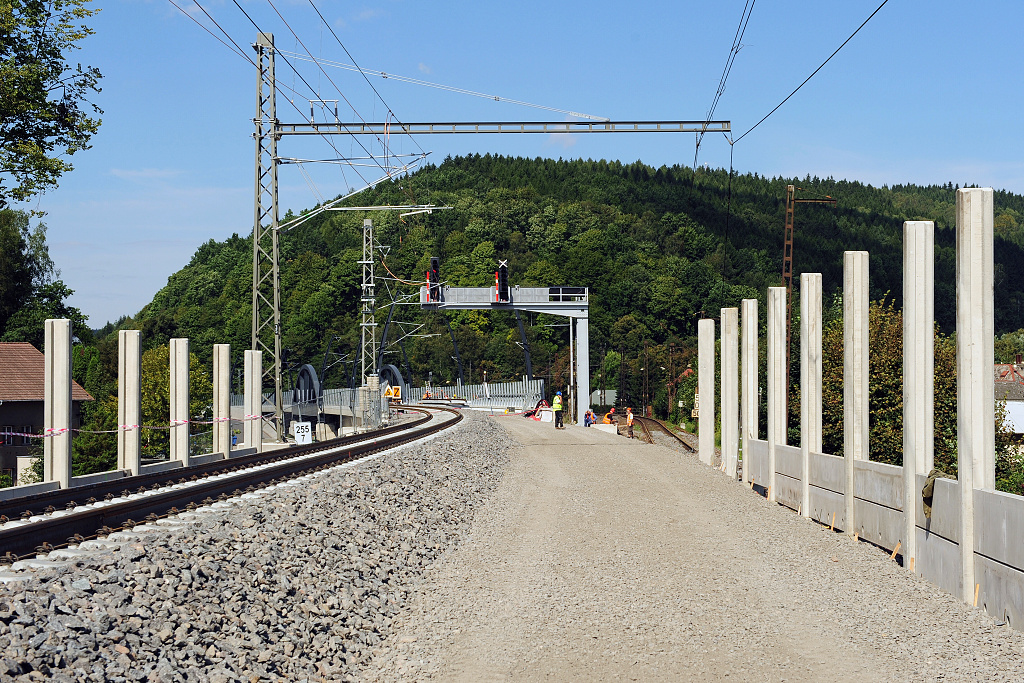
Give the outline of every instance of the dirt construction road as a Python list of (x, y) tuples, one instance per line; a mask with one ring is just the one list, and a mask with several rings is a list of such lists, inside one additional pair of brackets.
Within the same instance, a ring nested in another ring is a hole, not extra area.
[(903, 570), (878, 549), (849, 539), (772, 504), (689, 455), (576, 426), (557, 432), (551, 425), (517, 417), (499, 417), (500, 423), (521, 443), (493, 500), (478, 514), (464, 543), (438, 564), (379, 658), (375, 677), (381, 680), (499, 681), (821, 681), (1024, 680), (1024, 633), (1013, 631)]

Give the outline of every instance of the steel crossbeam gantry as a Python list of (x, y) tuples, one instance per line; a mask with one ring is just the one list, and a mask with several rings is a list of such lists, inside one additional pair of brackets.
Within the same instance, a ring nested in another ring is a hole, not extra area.
[(424, 309), (449, 310), (485, 310), (544, 313), (569, 317), (570, 343), (575, 371), (569, 386), (575, 391), (576, 422), (583, 425), (585, 413), (590, 409), (589, 312), (589, 290), (585, 287), (528, 287), (514, 286), (509, 289), (509, 300), (499, 300), (496, 287), (456, 287), (444, 286), (439, 289), (437, 298), (431, 299), (430, 287), (424, 285), (420, 290), (420, 306)]
[[(478, 134), (710, 133), (731, 134), (731, 122), (725, 121), (691, 120), (656, 121), (586, 121), (418, 122), (412, 123), (390, 122), (323, 122), (283, 123), (278, 121), (276, 109), (275, 49), (273, 33), (258, 33), (253, 47), (257, 54), (258, 81), (254, 139), (256, 143), (253, 251), (252, 350), (264, 352), (265, 373), (274, 377), (276, 434), (278, 441), (283, 441), (285, 428), (282, 395), (282, 340), (280, 298), (278, 165), (295, 160), (279, 157), (277, 149), (280, 138), (288, 136), (369, 135), (379, 137), (391, 135)], [(372, 372), (376, 370), (372, 355), (376, 344), (373, 313), (376, 304), (373, 288), (372, 243), (369, 256), (364, 243), (361, 335), (363, 342), (364, 366)], [(585, 321), (587, 316), (566, 315)], [(430, 211), (433, 207), (423, 207), (416, 211)], [(584, 325), (580, 335), (587, 334)]]
[(590, 122), (586, 121), (554, 122), (531, 122), (519, 121), (497, 122), (424, 122), (420, 123), (332, 122), (279, 123), (277, 127), (279, 136), (341, 134), (353, 135), (436, 134), (486, 134), (505, 133), (532, 134), (623, 133), (731, 133), (730, 121), (702, 121), (626, 121)]

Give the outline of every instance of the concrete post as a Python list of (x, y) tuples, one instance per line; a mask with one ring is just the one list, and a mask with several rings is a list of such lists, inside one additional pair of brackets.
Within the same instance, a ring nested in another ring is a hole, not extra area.
[(855, 460), (868, 460), (869, 418), (869, 332), (868, 325), (869, 303), (869, 262), (868, 251), (847, 251), (844, 255), (844, 281), (843, 302), (844, 324), (844, 453), (846, 469), (845, 484), (845, 532), (851, 536), (855, 534), (854, 498)]
[(119, 350), (118, 395), (118, 432), (117, 436), (118, 454), (118, 469), (129, 471), (131, 475), (138, 475), (140, 470), (141, 446), (141, 336), (138, 330), (122, 330), (118, 332)]
[(576, 399), (577, 410), (576, 421), (578, 425), (584, 425), (586, 412), (590, 410), (589, 359), (589, 322), (587, 317), (575, 318), (576, 324), (576, 382), (577, 386)]
[(917, 554), (916, 539), (917, 501), (920, 494), (917, 488), (917, 474), (927, 474), (933, 467), (934, 449), (934, 224), (930, 221), (909, 221), (904, 223), (903, 280), (903, 377), (904, 416), (903, 452), (904, 504), (905, 528), (903, 538), (904, 567), (909, 567)]
[(768, 501), (773, 502), (776, 498), (776, 444), (787, 444), (787, 420), (786, 375), (786, 289), (782, 287), (769, 287), (768, 292), (768, 311), (767, 382), (768, 420), (767, 431), (769, 462), (769, 480), (761, 483), (768, 485)]
[(698, 423), (699, 449), (699, 457), (704, 464), (711, 465), (714, 459), (715, 427), (714, 375), (715, 371), (714, 319), (703, 319), (698, 321), (698, 392), (700, 399)]
[(993, 189), (964, 189), (956, 191), (957, 352), (957, 417), (958, 473), (961, 499), (961, 535), (962, 587), (964, 600), (972, 603), (975, 586), (974, 557), (974, 504), (973, 489), (994, 489), (994, 474), (993, 283)]
[(742, 304), (742, 335), (743, 339), (742, 356), (742, 430), (743, 437), (742, 448), (744, 460), (742, 471), (742, 478), (744, 483), (750, 482), (750, 441), (758, 438), (759, 425), (758, 404), (758, 299), (743, 299)]
[(175, 338), (170, 340), (170, 401), (169, 460), (182, 462), (185, 467), (189, 466), (189, 359), (189, 340), (185, 338)]
[(822, 453), (822, 275), (818, 273), (803, 273), (800, 282), (801, 366), (800, 400), (801, 416), (801, 514), (805, 517), (810, 517), (810, 487), (809, 483), (810, 453)]
[(230, 344), (214, 344), (213, 349), (213, 433), (212, 453), (223, 453), (226, 457), (230, 454), (231, 446), (230, 411)]
[(720, 325), (721, 345), (721, 420), (722, 468), (729, 477), (735, 479), (737, 470), (739, 429), (738, 424), (739, 395), (738, 376), (738, 308), (722, 308)]
[(71, 426), (72, 404), (71, 325), (68, 319), (46, 319), (44, 326), (44, 436), (44, 482), (57, 481), (62, 489), (70, 486), (72, 467), (72, 439)]
[(365, 394), (366, 402), (364, 412), (368, 421), (368, 429), (378, 429), (381, 425), (381, 402), (380, 380), (379, 375), (370, 375), (366, 377)]
[(243, 434), (246, 447), (255, 448), (257, 452), (263, 452), (262, 425), (262, 351), (245, 350), (244, 355), (244, 366), (243, 395), (244, 411)]

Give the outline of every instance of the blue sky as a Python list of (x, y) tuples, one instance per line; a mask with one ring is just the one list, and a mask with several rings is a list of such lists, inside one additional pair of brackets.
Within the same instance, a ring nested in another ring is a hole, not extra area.
[[(96, 31), (75, 59), (101, 69), (103, 124), (92, 149), (74, 156), (75, 171), (30, 207), (46, 211), (52, 255), (93, 326), (139, 310), (204, 241), (252, 231), (254, 68), (221, 45), (166, 0), (94, 0), (102, 10), (91, 22)], [(1024, 145), (1019, 131), (1024, 57), (1019, 38), (1024, 3), (1000, 0), (967, 4), (941, 0), (891, 0), (859, 35), (783, 108), (735, 146), (735, 169), (767, 175), (829, 175), (873, 184), (971, 182), (1024, 193)], [(472, 2), (369, 0), (365, 2), (318, 2), (321, 11), (360, 66), (528, 102), (621, 120), (703, 118), (713, 99), (745, 0), (626, 3)], [(736, 138), (754, 124), (820, 64), (877, 6), (881, 0), (758, 0), (715, 118), (731, 120)], [(693, 164), (693, 135), (505, 136), (422, 136), (417, 142), (437, 164), (447, 155), (486, 152), (527, 156), (640, 160), (652, 165)], [(564, 120), (565, 115), (373, 77), (371, 81), (398, 118), (405, 121)], [(274, 32), (278, 49), (348, 63), (349, 59), (306, 0), (272, 0), (299, 38), (289, 31), (267, 0), (238, 0), (263, 31)], [(307, 98), (337, 99), (338, 88), (365, 121), (382, 121), (386, 109), (360, 74), (291, 60), (318, 94), (313, 96), (279, 57), (278, 80)], [(199, 1), (247, 52), (257, 31), (231, 0)], [(296, 210), (314, 205), (318, 199), (294, 166), (281, 175), (282, 207)], [(359, 182), (351, 169), (310, 168), (316, 190), (329, 198)], [(281, 155), (323, 159), (335, 153), (323, 142), (291, 139), (282, 142)], [(705, 138), (699, 162), (728, 167), (730, 145), (718, 135)], [(279, 119), (298, 120), (297, 110), (279, 98)], [(417, 152), (416, 142), (396, 138), (391, 147), (398, 152)], [(337, 139), (343, 154), (362, 153), (350, 139)], [(197, 18), (205, 19), (193, 3), (175, 0)], [(310, 104), (285, 91), (304, 112)], [(357, 116), (341, 102), (343, 121)]]

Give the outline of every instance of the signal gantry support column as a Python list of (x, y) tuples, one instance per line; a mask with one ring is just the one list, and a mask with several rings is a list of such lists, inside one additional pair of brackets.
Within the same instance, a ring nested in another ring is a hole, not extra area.
[(589, 321), (587, 317), (575, 317), (570, 319), (570, 324), (576, 323), (576, 342), (575, 347), (577, 368), (575, 377), (576, 381), (576, 420), (578, 425), (585, 425), (585, 415), (590, 409), (590, 388), (589, 381), (590, 377), (589, 364)]

